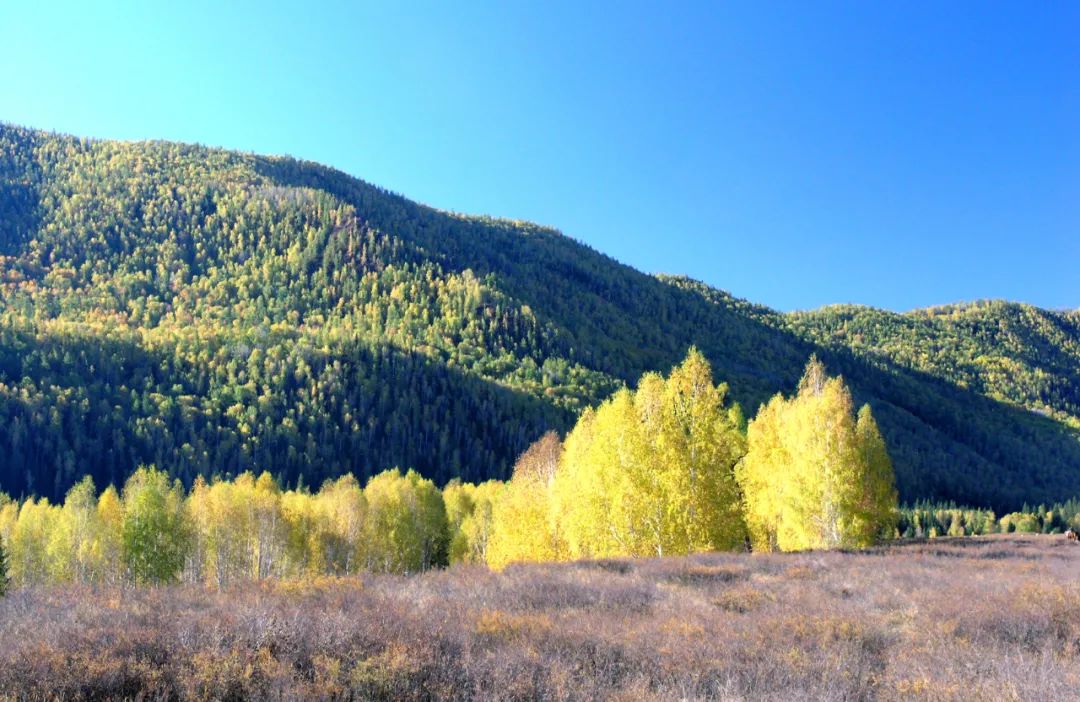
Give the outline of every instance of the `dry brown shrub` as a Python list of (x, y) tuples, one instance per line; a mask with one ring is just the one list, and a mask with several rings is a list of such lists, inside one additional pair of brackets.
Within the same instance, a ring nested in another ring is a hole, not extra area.
[(1063, 549), (1049, 536), (1007, 536), (892, 545), (861, 553), (765, 554), (701, 554), (686, 558), (517, 566), (497, 575), (474, 566), (407, 577), (384, 575), (299, 582), (245, 583), (220, 592), (192, 586), (134, 589), (67, 587), (17, 591), (0, 600), (0, 699), (80, 700), (85, 699), (630, 700), (856, 700), (1077, 699), (1080, 688), (1080, 600), (1080, 549)]
[(775, 601), (775, 596), (764, 590), (749, 586), (736, 586), (721, 592), (712, 600), (714, 604), (725, 611), (743, 614), (749, 613), (770, 602)]
[(525, 638), (535, 638), (546, 634), (552, 630), (553, 625), (549, 616), (538, 614), (512, 614), (498, 610), (484, 610), (479, 614), (474, 631), (482, 639), (504, 641)]

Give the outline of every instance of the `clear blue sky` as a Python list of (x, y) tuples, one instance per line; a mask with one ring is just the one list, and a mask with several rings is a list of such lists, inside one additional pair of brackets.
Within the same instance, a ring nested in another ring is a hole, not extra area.
[(539, 221), (647, 272), (683, 273), (785, 311), (842, 301), (898, 309), (993, 296), (1053, 307), (1080, 307), (1080, 2), (760, 2), (732, 3), (433, 2), (341, 3), (207, 2), (51, 3), (44, 0), (0, 4), (0, 120), (87, 136), (128, 139), (163, 138), (301, 157), (326, 163), (435, 207)]

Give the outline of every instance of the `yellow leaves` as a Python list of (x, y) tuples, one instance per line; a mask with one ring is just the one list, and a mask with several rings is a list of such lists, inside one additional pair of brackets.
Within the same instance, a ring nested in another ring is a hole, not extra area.
[(812, 358), (795, 397), (789, 400), (777, 395), (763, 408), (748, 428), (748, 453), (736, 471), (743, 493), (748, 526), (754, 550), (801, 550), (817, 548), (858, 547), (869, 545), (884, 533), (892, 534), (896, 518), (896, 496), (892, 468), (885, 446), (868, 407), (862, 409), (857, 420), (853, 417), (853, 401), (842, 379), (826, 377), (822, 363)]
[(487, 563), (492, 568), (498, 570), (513, 562), (558, 560), (563, 550), (557, 536), (557, 532), (550, 520), (550, 489), (545, 483), (517, 477), (508, 483), (493, 505), (491, 534), (487, 546)]
[(730, 412), (722, 405), (726, 388), (714, 386), (708, 362), (693, 348), (682, 365), (674, 369), (666, 379), (656, 374), (643, 375), (636, 392), (621, 391), (598, 408), (592, 418), (584, 418), (567, 439), (567, 449), (555, 483), (572, 556), (666, 555), (705, 550), (738, 548), (742, 543), (744, 531), (732, 469), (744, 450), (744, 442)]
[(635, 393), (623, 388), (594, 410), (586, 410), (568, 436), (553, 472), (550, 459), (538, 470), (540, 449), (534, 447), (496, 506), (494, 535), (488, 555), (489, 564), (497, 568), (515, 560), (546, 560), (556, 557), (585, 558), (682, 554), (696, 551), (741, 548), (745, 533), (733, 468), (746, 449), (741, 432), (741, 413), (724, 407), (725, 386), (714, 386), (708, 362), (693, 348), (685, 361), (666, 378), (652, 372), (642, 377)]
[(10, 575), (15, 582), (22, 584), (37, 584), (46, 582), (58, 569), (54, 568), (50, 562), (50, 555), (55, 556), (56, 539), (52, 538), (61, 516), (61, 507), (50, 505), (47, 499), (36, 500), (30, 499), (23, 503), (19, 511), (18, 518), (12, 530), (9, 547)]
[(389, 572), (417, 572), (445, 563), (447, 543), (446, 513), (442, 495), (433, 483), (412, 470), (404, 474), (395, 468), (373, 477), (364, 490), (369, 509), (365, 532), (365, 545), (367, 565), (370, 570)]
[(506, 484), (499, 481), (488, 481), (479, 485), (452, 481), (443, 490), (443, 498), (446, 510), (450, 537), (449, 552), (449, 563), (486, 563), (488, 546), (493, 530), (494, 508)]
[(283, 572), (286, 522), (281, 506), (280, 490), (272, 476), (265, 472), (257, 478), (250, 472), (239, 475), (234, 481), (216, 480), (209, 486), (199, 477), (187, 500), (188, 511), (196, 527), (195, 560), (199, 561), (202, 581), (221, 587), (236, 579), (265, 577)]

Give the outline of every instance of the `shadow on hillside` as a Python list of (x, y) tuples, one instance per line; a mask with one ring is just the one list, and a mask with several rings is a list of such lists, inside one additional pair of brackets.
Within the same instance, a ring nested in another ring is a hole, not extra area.
[[(32, 131), (0, 123), (0, 256), (15, 256), (38, 229), (41, 221), (38, 186), (40, 175), (33, 159), (28, 157), (36, 147), (37, 136)], [(16, 161), (20, 155), (25, 159), (22, 163)]]
[[(196, 476), (233, 475), (246, 470), (268, 471), (290, 486), (302, 477), (308, 486), (350, 471), (362, 480), (388, 467), (414, 468), (440, 485), (456, 475), (471, 481), (507, 477), (516, 456), (550, 427), (565, 430), (573, 417), (536, 397), (461, 372), (426, 356), (381, 345), (376, 348), (357, 342), (330, 350), (290, 345), (285, 352), (309, 369), (311, 381), (299, 382), (291, 370), (270, 383), (277, 404), (260, 402), (260, 397), (227, 380), (227, 368), (198, 366), (195, 359), (169, 349), (151, 351), (131, 341), (97, 336), (39, 335), (37, 331), (7, 329), (0, 336), (0, 383), (26, 391), (0, 394), (0, 420), (10, 430), (0, 433), (0, 490), (16, 495), (35, 494), (59, 501), (74, 482), (88, 473), (99, 487), (120, 483), (140, 464), (155, 464), (190, 485)], [(225, 339), (231, 357), (243, 362), (259, 342), (247, 337)], [(238, 426), (236, 416), (256, 416), (248, 434)]]
[(470, 269), (482, 279), (490, 276), (500, 288), (566, 333), (572, 344), (574, 360), (633, 384), (644, 370), (666, 370), (681, 360), (690, 344), (697, 345), (713, 363), (719, 378), (730, 383), (733, 395), (751, 416), (772, 393), (792, 391), (810, 354), (818, 352), (832, 372), (842, 373), (852, 385), (857, 400), (872, 404), (894, 457), (901, 499), (926, 498), (991, 506), (997, 510), (1017, 509), (1023, 501), (1052, 502), (1080, 494), (1080, 436), (1058, 422), (986, 397), (923, 372), (857, 356), (850, 350), (815, 346), (786, 330), (775, 313), (721, 294), (665, 282), (624, 265), (553, 230), (525, 223), (453, 215), (420, 205), (326, 167), (284, 159), (255, 158), (257, 171), (287, 185), (320, 188), (354, 205), (371, 226), (410, 241), (452, 271)]

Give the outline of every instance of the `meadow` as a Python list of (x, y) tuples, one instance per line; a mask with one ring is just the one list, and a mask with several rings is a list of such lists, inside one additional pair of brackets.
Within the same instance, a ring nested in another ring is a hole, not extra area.
[(462, 565), (412, 576), (369, 575), (301, 581), (246, 581), (220, 591), (196, 585), (101, 588), (74, 585), (19, 589), (0, 599), (0, 699), (147, 699), (644, 700), (1079, 699), (1080, 691), (1080, 546), (1058, 535), (1001, 535), (901, 542), (864, 551), (773, 554), (703, 554), (686, 557), (517, 565), (495, 573), (481, 566)]

